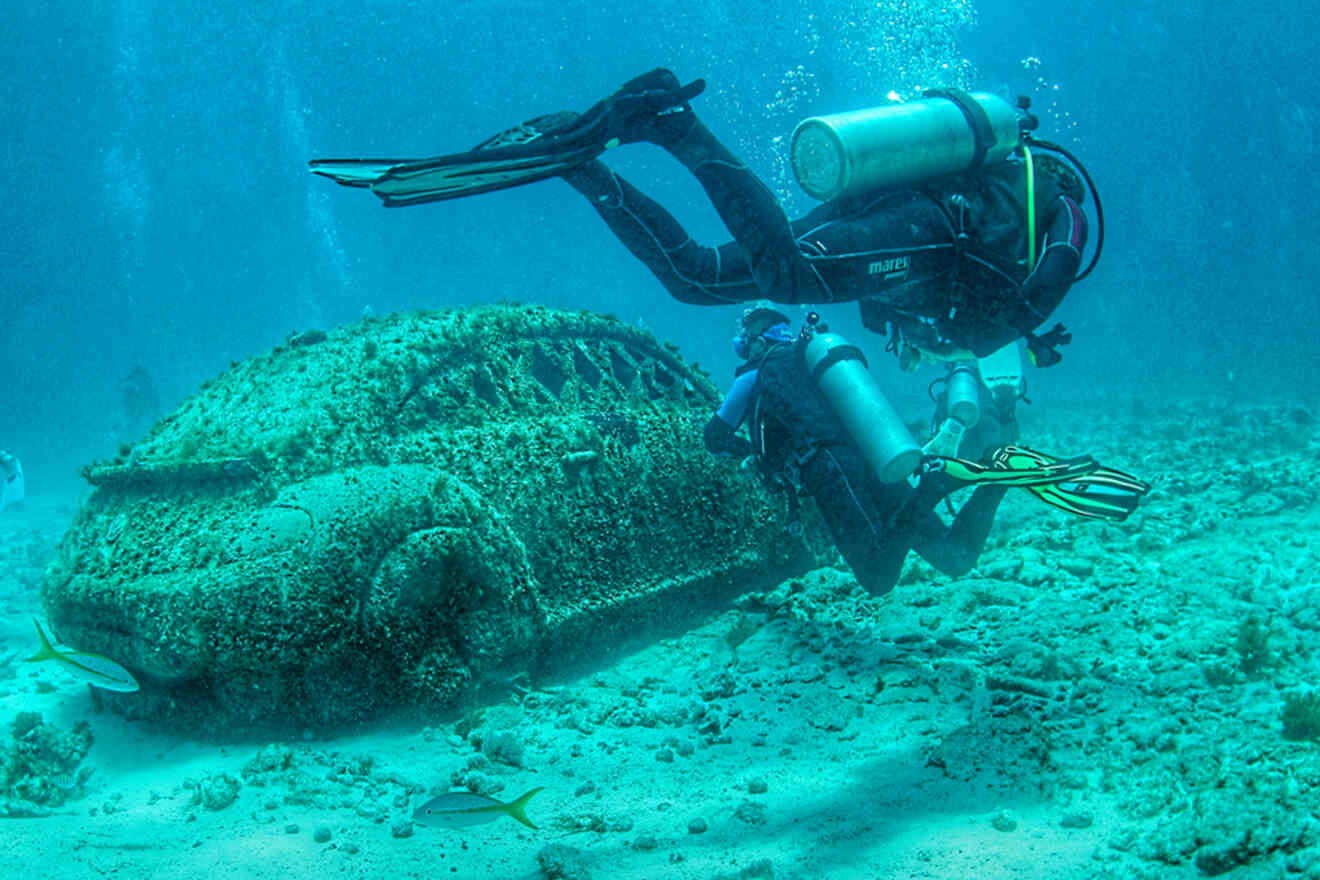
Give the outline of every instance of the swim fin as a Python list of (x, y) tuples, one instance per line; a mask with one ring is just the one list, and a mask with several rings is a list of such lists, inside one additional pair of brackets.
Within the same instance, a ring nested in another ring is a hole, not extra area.
[(1102, 467), (1093, 473), (1080, 478), (1042, 486), (1024, 487), (1046, 503), (1082, 517), (1101, 518), (1117, 522), (1126, 519), (1137, 507), (1140, 500), (1151, 488), (1149, 484), (1121, 471)]
[(936, 457), (937, 466), (951, 477), (970, 485), (998, 485), (1012, 487), (1027, 487), (1047, 485), (1070, 479), (1075, 480), (1093, 472), (1101, 466), (1091, 455), (1067, 459), (1057, 459), (1022, 447), (1008, 446), (999, 450), (988, 465), (959, 458)]
[(422, 159), (313, 159), (309, 169), (342, 185), (370, 189), (389, 207), (404, 206), (480, 194), (530, 183), (558, 175), (593, 159), (610, 147), (645, 138), (644, 120), (688, 108), (686, 102), (705, 89), (703, 79), (682, 87), (670, 71), (656, 70), (634, 79), (584, 113), (563, 112), (537, 117), (485, 140), (467, 152)]
[(313, 173), (323, 175), (344, 186), (369, 188), (393, 167), (409, 163), (416, 160), (402, 159), (324, 159), (308, 162)]
[(404, 206), (483, 193), (546, 179), (593, 158), (605, 148), (594, 143), (587, 132), (574, 125), (579, 114), (566, 112), (534, 118), (486, 140), (468, 152), (424, 159), (320, 159), (309, 162), (310, 169), (345, 186), (369, 188), (389, 207)]
[[(1122, 521), (1136, 509), (1141, 498), (1151, 490), (1150, 484), (1122, 471), (1098, 465), (1092, 472), (1075, 477), (1065, 477), (1052, 483), (1022, 486), (1044, 502), (1078, 516)], [(995, 454), (995, 462), (1010, 468), (1019, 468), (1050, 461), (1049, 457), (1037, 452), (1019, 447), (1006, 447)]]

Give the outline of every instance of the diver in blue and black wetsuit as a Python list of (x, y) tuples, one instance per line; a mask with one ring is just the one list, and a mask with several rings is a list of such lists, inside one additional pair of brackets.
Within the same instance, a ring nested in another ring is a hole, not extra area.
[[(745, 313), (734, 351), (746, 361), (738, 370), (728, 396), (704, 428), (705, 445), (713, 455), (755, 459), (759, 471), (771, 487), (812, 496), (836, 546), (863, 587), (875, 594), (886, 594), (897, 581), (908, 551), (915, 551), (941, 573), (957, 576), (969, 572), (979, 556), (1007, 488), (1019, 486), (1047, 503), (1081, 516), (1121, 521), (1133, 511), (1149, 486), (1126, 473), (1103, 467), (1090, 456), (1062, 460), (1015, 446), (1000, 447), (989, 456), (989, 466), (950, 457), (922, 457), (899, 418), (865, 381), (822, 382), (820, 377), (836, 369), (853, 369), (854, 377), (865, 375), (865, 361), (857, 350), (836, 338), (825, 351), (812, 351), (813, 327), (795, 335), (786, 316), (773, 308), (757, 307)], [(976, 486), (949, 526), (935, 512), (936, 504), (960, 488)], [(854, 425), (870, 424), (865, 437), (858, 438)], [(869, 418), (867, 410), (881, 410), (880, 419)], [(752, 441), (737, 433), (746, 426)]]
[[(940, 572), (956, 576), (969, 572), (981, 551), (1007, 486), (980, 485), (949, 528), (933, 510), (939, 501), (963, 484), (937, 471), (924, 475), (915, 490), (905, 479), (886, 483), (878, 479), (828, 403), (815, 387), (805, 367), (799, 343), (784, 314), (763, 307), (746, 314), (736, 348), (746, 361), (738, 371), (728, 396), (704, 431), (706, 448), (715, 455), (755, 456), (758, 469), (769, 482), (793, 494), (800, 490), (812, 496), (836, 546), (863, 587), (877, 595), (889, 592), (897, 581), (909, 550), (914, 550)], [(736, 433), (743, 424), (757, 441), (755, 445)]]
[(21, 463), (17, 457), (10, 453), (0, 450), (0, 510), (4, 510), (9, 505), (16, 504), (25, 498), (25, 481)]
[[(582, 114), (560, 113), (539, 117), (489, 139), (470, 152), (422, 160), (314, 160), (311, 169), (347, 186), (368, 187), (392, 207), (453, 198), (560, 176), (586, 197), (622, 243), (681, 301), (705, 306), (765, 298), (778, 303), (858, 302), (867, 328), (887, 334), (905, 369), (927, 359), (954, 361), (989, 357), (1025, 338), (1037, 364), (1044, 367), (1060, 359), (1054, 346), (1070, 339), (1063, 327), (1035, 335), (1075, 281), (1087, 232), (1080, 180), (1063, 162), (1024, 148), (1034, 121), (993, 96), (949, 91), (903, 106), (903, 130), (888, 121), (837, 124), (793, 158), (803, 186), (829, 200), (799, 220), (790, 221), (773, 193), (704, 126), (688, 103), (705, 87), (700, 80), (686, 86), (663, 68), (636, 78)], [(718, 247), (697, 245), (671, 215), (596, 158), (608, 149), (635, 142), (649, 142), (669, 152), (698, 178), (735, 241)], [(1010, 370), (1002, 388), (991, 384), (1008, 440), (1016, 436), (1012, 415), (1021, 370)], [(896, 155), (918, 156), (919, 169), (878, 170), (876, 138), (888, 138), (897, 130)], [(857, 156), (836, 156), (834, 163), (809, 160), (850, 139), (858, 141)], [(819, 186), (820, 170), (856, 166), (860, 172)], [(924, 158), (949, 153), (942, 164)], [(903, 143), (908, 135), (931, 143)]]

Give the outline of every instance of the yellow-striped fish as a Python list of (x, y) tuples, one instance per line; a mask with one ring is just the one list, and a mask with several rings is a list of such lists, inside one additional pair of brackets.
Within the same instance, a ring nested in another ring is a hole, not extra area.
[(114, 661), (101, 655), (73, 650), (61, 650), (54, 648), (46, 636), (38, 621), (34, 620), (41, 647), (37, 654), (27, 658), (25, 662), (57, 661), (61, 667), (90, 684), (107, 690), (121, 692), (133, 692), (139, 690), (139, 684), (129, 671)]
[(525, 809), (527, 802), (543, 788), (536, 787), (508, 804), (477, 793), (459, 791), (443, 794), (425, 803), (415, 811), (413, 818), (418, 824), (446, 828), (463, 828), (485, 823), (505, 814), (533, 829), (538, 828), (526, 816)]

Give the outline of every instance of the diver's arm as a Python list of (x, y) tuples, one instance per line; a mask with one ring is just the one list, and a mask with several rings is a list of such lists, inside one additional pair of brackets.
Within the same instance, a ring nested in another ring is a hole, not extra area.
[(706, 448), (711, 454), (722, 457), (729, 456), (741, 458), (752, 453), (750, 442), (735, 433), (745, 419), (750, 406), (757, 370), (752, 370), (737, 377), (724, 401), (705, 426), (703, 437)]
[[(1059, 196), (1049, 220), (1040, 255), (1032, 272), (1021, 286), (1017, 303), (1004, 309), (1001, 318), (994, 324), (979, 329), (970, 347), (976, 357), (985, 357), (1019, 338), (1026, 338), (1032, 344), (1034, 330), (1045, 321), (1063, 300), (1075, 279), (1087, 233), (1085, 215), (1074, 201), (1066, 196)], [(1058, 356), (1055, 352), (1052, 362), (1057, 362)], [(1038, 361), (1038, 365), (1045, 366), (1050, 364)]]
[(1033, 330), (1046, 320), (1064, 299), (1074, 280), (1079, 267), (1087, 235), (1086, 217), (1078, 205), (1069, 196), (1059, 196), (1043, 242), (1041, 254), (1032, 272), (1023, 284), (1023, 303), (1015, 323), (1024, 334)]
[(750, 443), (736, 433), (736, 429), (723, 420), (718, 414), (714, 414), (706, 424), (703, 434), (704, 443), (708, 452), (718, 457), (744, 458), (752, 452)]

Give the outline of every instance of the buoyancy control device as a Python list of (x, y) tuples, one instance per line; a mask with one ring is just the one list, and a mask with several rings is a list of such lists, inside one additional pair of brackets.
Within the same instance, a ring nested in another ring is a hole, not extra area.
[[(1020, 153), (1028, 168), (1027, 204), (1036, 203), (1031, 180), (1031, 149), (1042, 149), (1063, 157), (1086, 183), (1096, 210), (1096, 239), (1090, 263), (1073, 279), (1078, 282), (1091, 273), (1099, 259), (1104, 239), (1104, 215), (1098, 191), (1082, 163), (1063, 146), (1033, 136), (1040, 120), (1030, 112), (1030, 98), (1019, 97), (1014, 105), (993, 93), (940, 89), (926, 91), (921, 99), (805, 119), (793, 131), (790, 149), (791, 164), (798, 182), (809, 195), (823, 201), (867, 191), (919, 185), (944, 176), (972, 172)], [(1035, 210), (1027, 210), (1028, 226), (1034, 226)], [(1035, 230), (1028, 228), (1028, 240), (1034, 250)]]

